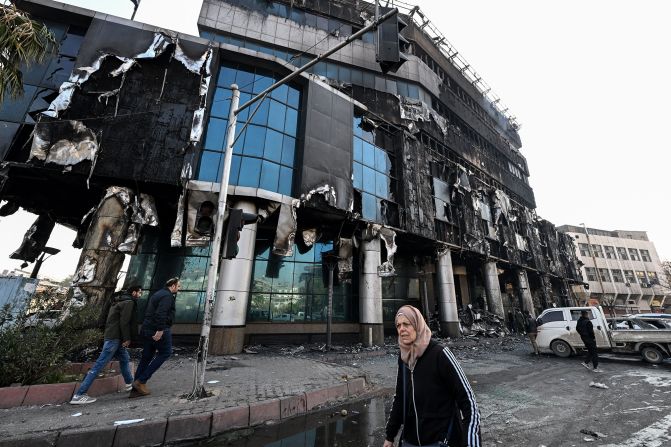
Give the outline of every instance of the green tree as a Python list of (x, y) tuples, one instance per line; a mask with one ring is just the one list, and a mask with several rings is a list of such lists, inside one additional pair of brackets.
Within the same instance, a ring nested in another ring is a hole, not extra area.
[(4, 5), (0, 5), (0, 104), (5, 100), (5, 94), (9, 94), (12, 98), (18, 98), (24, 94), (21, 67), (28, 67), (33, 64), (43, 62), (49, 55), (54, 53), (59, 46), (53, 34), (45, 25), (31, 19), (28, 14), (18, 9), (13, 2)]

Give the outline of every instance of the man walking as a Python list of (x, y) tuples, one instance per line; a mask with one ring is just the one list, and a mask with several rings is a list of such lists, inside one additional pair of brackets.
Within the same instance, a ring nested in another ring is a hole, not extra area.
[(535, 318), (531, 315), (529, 310), (525, 310), (524, 313), (525, 322), (525, 326), (526, 332), (531, 343), (533, 349), (536, 356), (540, 356), (540, 352), (536, 341), (537, 335), (537, 323)]
[(131, 398), (145, 396), (151, 393), (145, 384), (172, 353), (172, 341), (171, 328), (175, 315), (175, 296), (180, 287), (179, 278), (171, 278), (165, 284), (164, 288), (154, 293), (149, 299), (145, 313), (141, 331), (143, 346), (142, 356), (132, 385)]
[(588, 316), (591, 311), (586, 310), (582, 310), (581, 315), (576, 324), (576, 329), (587, 349), (587, 353), (585, 361), (581, 364), (586, 368), (591, 369), (588, 363), (592, 362), (594, 372), (603, 372), (598, 367), (598, 355), (593, 325)]
[(141, 286), (134, 285), (127, 289), (126, 293), (117, 297), (111, 306), (107, 316), (104, 334), (104, 342), (102, 351), (93, 367), (88, 372), (75, 395), (71, 399), (70, 404), (77, 405), (93, 403), (97, 400), (86, 394), (98, 374), (113, 357), (119, 360), (120, 368), (126, 384), (126, 390), (130, 391), (133, 378), (129, 364), (130, 358), (126, 348), (130, 346), (132, 333), (138, 329), (135, 320), (135, 309), (136, 301), (141, 294)]

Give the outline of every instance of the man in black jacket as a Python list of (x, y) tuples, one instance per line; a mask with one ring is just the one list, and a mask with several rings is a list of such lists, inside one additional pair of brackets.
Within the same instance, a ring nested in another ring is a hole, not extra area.
[(130, 397), (149, 396), (150, 392), (146, 386), (146, 383), (172, 353), (172, 341), (171, 328), (175, 315), (175, 296), (180, 287), (179, 278), (171, 278), (166, 283), (164, 288), (154, 293), (149, 299), (145, 313), (141, 331), (143, 346), (142, 356), (132, 384), (132, 391)]
[(582, 310), (581, 315), (576, 324), (576, 329), (587, 349), (587, 353), (586, 358), (582, 365), (591, 370), (588, 363), (591, 361), (593, 365), (593, 372), (603, 372), (598, 367), (598, 355), (593, 325), (588, 316), (590, 311), (586, 310)]
[(130, 358), (126, 348), (130, 345), (133, 332), (138, 330), (135, 321), (135, 304), (141, 293), (141, 287), (136, 285), (128, 288), (126, 292), (115, 298), (111, 305), (107, 314), (104, 335), (104, 342), (101, 354), (94, 365), (88, 372), (77, 391), (73, 396), (70, 403), (76, 405), (93, 403), (97, 400), (86, 394), (98, 374), (113, 357), (119, 360), (120, 369), (126, 383), (127, 391), (129, 391), (133, 377), (129, 366)]

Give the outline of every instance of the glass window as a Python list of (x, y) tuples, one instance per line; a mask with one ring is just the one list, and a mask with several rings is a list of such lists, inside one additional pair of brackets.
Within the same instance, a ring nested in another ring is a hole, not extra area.
[(259, 179), (261, 168), (261, 164), (262, 160), (254, 158), (243, 157), (241, 161), (240, 173), (238, 181), (238, 185), (243, 186), (254, 187), (258, 187), (259, 183)]
[(288, 85), (284, 84), (283, 84), (271, 92), (270, 96), (280, 102), (285, 103), (287, 102), (287, 97), (289, 90), (290, 89)]
[(277, 164), (264, 160), (262, 164), (261, 178), (260, 179), (259, 187), (271, 191), (277, 191), (278, 184), (279, 180), (280, 166)]
[[(236, 82), (241, 92), (251, 92), (253, 87), (254, 79), (254, 74), (252, 71), (248, 71), (238, 68), (236, 78)], [(245, 104), (241, 96), (240, 104)]]
[[(359, 138), (354, 138), (353, 145), (353, 157), (354, 161), (361, 162), (363, 162), (363, 141)], [(357, 128), (355, 126), (355, 132)]]
[(420, 99), (419, 90), (418, 86), (417, 86), (413, 84), (408, 84), (408, 96), (415, 99)]
[(354, 163), (353, 166), (353, 187), (356, 189), (362, 190), (363, 188), (363, 167), (362, 165), (358, 163)]
[(625, 282), (622, 274), (622, 271), (618, 269), (614, 269), (612, 270), (611, 271), (612, 277), (614, 282), (621, 283)]
[(605, 268), (599, 268), (599, 274), (601, 278), (602, 281), (610, 282), (611, 281), (610, 277), (609, 270)]
[(563, 311), (559, 310), (557, 311), (551, 311), (545, 314), (539, 319), (539, 323), (542, 324), (559, 321), (565, 321), (564, 314), (563, 316)]
[(196, 323), (199, 319), (199, 313), (203, 292), (197, 292), (181, 291), (176, 295), (175, 306), (175, 321), (178, 323)]
[(201, 155), (200, 166), (198, 177), (198, 180), (214, 182), (220, 181), (219, 174), (223, 165), (223, 155), (219, 152), (203, 151)]
[(633, 271), (631, 270), (624, 270), (624, 275), (627, 283), (632, 284), (636, 284), (636, 282), (637, 282)]
[(231, 93), (230, 90), (225, 89), (221, 88), (216, 88), (210, 112), (212, 116), (215, 116), (223, 118), (227, 118), (228, 116), (230, 105), (230, 97)]
[(284, 128), (285, 133), (295, 137), (296, 135), (298, 116), (298, 112), (291, 108), (286, 108), (286, 118)]
[(585, 267), (585, 271), (587, 276), (587, 280), (590, 281), (597, 281), (596, 273), (596, 269), (591, 267)]
[(288, 88), (287, 103), (288, 105), (296, 109), (298, 109), (300, 105), (300, 91), (294, 88), (290, 87)]
[(573, 321), (577, 321), (581, 316), (583, 310), (586, 310), (589, 318), (590, 320), (594, 320), (597, 318), (596, 317), (591, 309), (574, 309), (570, 311), (571, 315), (571, 320)]
[(628, 260), (628, 258), (626, 250), (624, 247), (616, 247), (619, 259), (624, 260)]
[(388, 171), (390, 164), (388, 155), (383, 149), (377, 148), (375, 150), (375, 170), (385, 173)]
[(252, 91), (255, 95), (256, 94), (260, 93), (273, 84), (273, 79), (269, 74), (265, 74), (258, 72), (255, 75)]
[(378, 197), (387, 199), (389, 196), (389, 178), (384, 174), (379, 172), (375, 172), (375, 183), (376, 185), (375, 189), (375, 193)]
[(375, 166), (375, 147), (371, 144), (367, 142), (362, 142), (363, 154), (363, 163), (367, 166), (374, 168)]
[(377, 201), (375, 196), (366, 193), (362, 193), (362, 218), (370, 220), (378, 220), (378, 210)]
[(364, 166), (363, 169), (363, 190), (372, 194), (375, 194), (376, 188), (376, 172), (372, 169), (368, 167)]
[(266, 128), (264, 127), (253, 125), (249, 125), (246, 131), (247, 133), (244, 144), (243, 154), (249, 156), (256, 156), (261, 157), (264, 153), (264, 149), (267, 139)]
[(616, 257), (614, 247), (610, 246), (604, 246), (604, 250), (606, 258), (609, 259), (616, 259)]
[(263, 101), (257, 103), (250, 106), (251, 110), (250, 115), (253, 113), (253, 115), (251, 119), (251, 123), (266, 126), (268, 122), (269, 108), (269, 99), (264, 99)]
[(281, 163), (287, 166), (293, 167), (295, 158), (295, 150), (296, 142), (295, 138), (286, 135), (283, 137), (282, 154), (281, 159)]
[[(242, 157), (237, 155), (232, 155), (231, 169), (229, 179), (229, 184), (238, 184), (240, 168)], [(223, 164), (223, 156), (222, 158), (222, 166)]]
[(250, 307), (249, 311), (247, 315), (247, 320), (251, 322), (258, 321), (270, 321), (270, 294), (264, 293), (252, 293), (250, 297)]
[(633, 248), (629, 248), (628, 250), (630, 258), (633, 261), (638, 261), (640, 260), (637, 249)]
[(286, 108), (287, 107), (276, 101), (272, 100), (270, 105), (268, 121), (268, 126), (283, 132), (285, 125)]
[(651, 262), (651, 258), (648, 250), (641, 249), (640, 251), (641, 259), (642, 261), (647, 262)]
[(351, 72), (351, 83), (358, 86), (362, 86), (363, 84), (363, 74), (361, 70), (353, 69)]
[(281, 159), (282, 155), (283, 141), (283, 134), (278, 132), (271, 129), (268, 129), (265, 140), (265, 148), (263, 152), (263, 156), (266, 160), (270, 160), (279, 163)]
[(284, 195), (291, 196), (292, 192), (293, 170), (289, 168), (282, 166), (280, 169), (280, 178), (278, 190), (277, 192)]

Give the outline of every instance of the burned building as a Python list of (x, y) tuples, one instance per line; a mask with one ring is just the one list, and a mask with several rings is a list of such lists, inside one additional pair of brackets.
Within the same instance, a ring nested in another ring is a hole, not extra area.
[[(570, 284), (582, 281), (572, 239), (535, 214), (535, 200), (515, 120), (418, 8), (402, 11), (407, 60), (395, 73), (383, 73), (376, 61), (375, 32), (369, 32), (239, 114), (228, 191), (228, 206), (260, 215), (262, 220), (243, 229), (236, 258), (223, 261), (218, 281), (211, 339), (213, 352), (240, 352), (244, 343), (320, 339), (325, 331), (328, 278), (325, 254), (337, 257), (334, 291), (333, 331), (337, 338), (380, 344), (399, 306), (409, 303), (438, 318), (443, 334), (459, 335), (459, 310), (471, 304), (503, 317), (514, 307), (537, 311), (552, 304), (571, 304)], [(196, 334), (202, 318), (210, 250), (208, 233), (197, 228), (203, 203), (215, 203), (222, 174), (232, 83), (241, 90), (241, 104), (372, 22), (375, 5), (355, 0), (328, 1), (204, 0), (199, 20), (200, 37), (187, 36), (42, 0), (19, 2), (36, 16), (77, 27), (81, 41), (69, 75), (56, 91), (41, 97), (46, 104), (39, 111), (30, 101), (4, 154), (0, 195), (9, 210), (20, 206), (78, 229), (83, 251), (76, 282), (84, 295), (105, 295), (123, 253), (132, 254), (127, 280), (153, 292), (170, 276), (181, 276), (182, 290), (177, 298), (177, 332)]]

